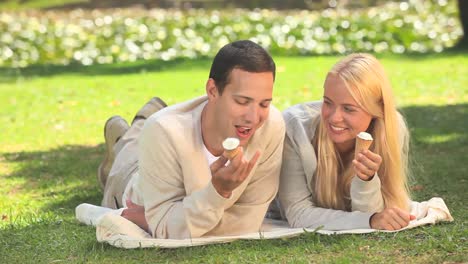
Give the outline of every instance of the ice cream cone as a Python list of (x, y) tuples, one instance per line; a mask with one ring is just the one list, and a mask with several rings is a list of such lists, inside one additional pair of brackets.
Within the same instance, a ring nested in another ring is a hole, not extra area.
[(230, 160), (232, 159), (238, 154), (240, 141), (236, 138), (226, 138), (223, 142), (222, 144), (224, 149), (225, 149), (225, 156)]
[(356, 138), (355, 149), (355, 158), (357, 158), (357, 154), (369, 148), (373, 141), (373, 140), (372, 136), (368, 133), (364, 132), (360, 132), (357, 136)]

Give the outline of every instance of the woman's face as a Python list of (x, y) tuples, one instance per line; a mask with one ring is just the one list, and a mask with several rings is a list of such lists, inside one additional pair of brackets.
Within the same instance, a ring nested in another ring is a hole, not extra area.
[(361, 108), (353, 98), (346, 87), (344, 81), (332, 74), (329, 74), (326, 79), (324, 87), (324, 95), (322, 108), (321, 112), (322, 116), (322, 121), (330, 138), (335, 144), (340, 153), (348, 152), (354, 148), (356, 135), (360, 132), (366, 131), (372, 119), (372, 116)]

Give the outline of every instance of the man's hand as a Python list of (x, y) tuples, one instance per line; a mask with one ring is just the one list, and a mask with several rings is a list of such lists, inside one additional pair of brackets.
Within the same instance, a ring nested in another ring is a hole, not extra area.
[(364, 181), (368, 181), (371, 180), (380, 167), (382, 160), (381, 156), (369, 150), (365, 150), (360, 153), (357, 156), (352, 162), (357, 176)]
[(408, 225), (410, 221), (415, 219), (416, 217), (397, 207), (391, 208), (385, 208), (382, 212), (376, 213), (370, 217), (370, 225), (372, 229), (388, 230), (392, 231), (394, 230), (398, 230)]
[(121, 216), (134, 223), (144, 230), (151, 234), (145, 216), (145, 208), (142, 206), (135, 204), (132, 201), (128, 200), (126, 202), (127, 208), (123, 210)]
[(241, 147), (238, 154), (231, 160), (229, 166), (224, 166), (228, 160), (224, 154), (216, 161), (210, 166), (212, 177), (212, 183), (218, 193), (222, 196), (226, 198), (230, 197), (233, 190), (239, 186), (247, 177), (250, 173), (252, 169), (255, 165), (260, 155), (260, 151), (257, 151), (250, 161), (247, 161), (243, 156), (243, 150)]

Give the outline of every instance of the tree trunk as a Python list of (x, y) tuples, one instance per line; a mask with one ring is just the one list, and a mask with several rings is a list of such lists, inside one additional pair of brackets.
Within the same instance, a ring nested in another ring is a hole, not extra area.
[(457, 46), (460, 48), (468, 48), (468, 1), (466, 0), (458, 0), (458, 5), (459, 9), (460, 19), (463, 31), (463, 36)]

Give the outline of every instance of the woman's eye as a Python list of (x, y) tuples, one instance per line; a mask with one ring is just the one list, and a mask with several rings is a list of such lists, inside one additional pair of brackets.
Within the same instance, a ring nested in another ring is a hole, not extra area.
[(344, 110), (347, 112), (354, 112), (354, 108), (353, 110), (351, 107), (346, 107), (345, 105)]

